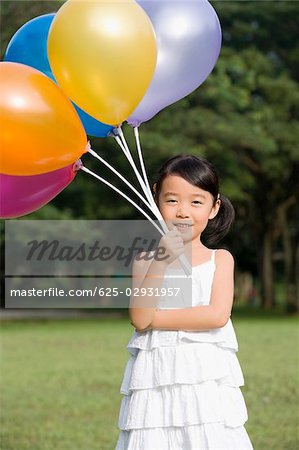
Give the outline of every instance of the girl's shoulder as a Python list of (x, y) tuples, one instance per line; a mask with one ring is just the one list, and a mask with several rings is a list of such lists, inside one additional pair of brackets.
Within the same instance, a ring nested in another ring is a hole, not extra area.
[(233, 254), (227, 249), (223, 248), (219, 248), (217, 249), (213, 249), (212, 252), (213, 252), (212, 257), (216, 258), (215, 259), (215, 264), (230, 264), (234, 265), (235, 261)]

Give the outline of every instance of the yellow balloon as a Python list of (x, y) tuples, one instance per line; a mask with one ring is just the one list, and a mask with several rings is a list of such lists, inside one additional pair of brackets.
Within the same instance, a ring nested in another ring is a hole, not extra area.
[(71, 100), (88, 113), (100, 121), (112, 125), (119, 125), (130, 116), (145, 94), (152, 79), (155, 70), (157, 57), (157, 48), (154, 30), (150, 20), (142, 8), (134, 0), (68, 0), (58, 11), (49, 30), (48, 45), (48, 56), (51, 68), (58, 83)]

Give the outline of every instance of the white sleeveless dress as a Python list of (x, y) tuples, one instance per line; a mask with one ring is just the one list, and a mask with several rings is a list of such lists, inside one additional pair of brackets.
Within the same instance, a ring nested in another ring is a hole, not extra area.
[[(135, 331), (127, 346), (130, 357), (126, 366), (120, 391), (124, 395), (121, 401), (118, 423), (120, 431), (115, 450), (254, 450), (244, 425), (248, 419), (246, 405), (240, 387), (244, 385), (243, 374), (237, 357), (238, 345), (231, 318), (224, 327), (202, 331), (149, 330), (144, 332)], [(209, 304), (215, 267), (215, 250), (212, 250), (211, 260), (192, 268), (192, 306)]]

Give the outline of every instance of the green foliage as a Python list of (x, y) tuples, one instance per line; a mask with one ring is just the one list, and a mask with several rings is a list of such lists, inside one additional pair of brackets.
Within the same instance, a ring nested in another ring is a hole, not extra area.
[(11, 38), (20, 27), (31, 19), (40, 15), (55, 12), (60, 8), (62, 2), (54, 0), (35, 1), (23, 0), (22, 1), (16, 0), (9, 0), (1, 2), (0, 12), (1, 16), (1, 39), (0, 46), (1, 58), (2, 60), (8, 43)]
[[(228, 240), (235, 248), (241, 259), (257, 252), (265, 229), (271, 224), (277, 207), (299, 188), (296, 175), (299, 167), (298, 143), (299, 139), (299, 92), (298, 88), (299, 46), (299, 16), (296, 2), (277, 1), (273, 2), (261, 1), (257, 2), (213, 1), (213, 5), (219, 17), (223, 34), (223, 45), (215, 69), (202, 86), (189, 96), (163, 110), (155, 118), (139, 127), (147, 171), (152, 184), (161, 163), (172, 156), (181, 153), (192, 153), (206, 158), (214, 164), (220, 176), (220, 191), (231, 199), (237, 212), (236, 223)], [(57, 211), (75, 218), (96, 219), (123, 219), (142, 218), (141, 214), (109, 188), (81, 171), (71, 185), (51, 202), (52, 209), (47, 206), (30, 217), (55, 218)], [(13, 32), (30, 18), (58, 9), (61, 2), (29, 2), (9, 1), (3, 3), (2, 10), (3, 27), (2, 54)], [(122, 152), (113, 138), (101, 139), (91, 138), (93, 148), (138, 187), (134, 174)], [(137, 200), (117, 177), (87, 153), (82, 159), (85, 165), (117, 186)], [(132, 152), (136, 156), (132, 130), (126, 125), (125, 130)], [(290, 222), (294, 221), (294, 211), (290, 210)]]

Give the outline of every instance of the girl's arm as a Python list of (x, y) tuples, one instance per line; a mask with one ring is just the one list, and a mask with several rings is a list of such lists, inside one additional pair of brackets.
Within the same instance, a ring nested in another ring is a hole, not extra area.
[(132, 274), (132, 295), (130, 299), (129, 313), (131, 324), (135, 327), (137, 331), (142, 331), (149, 328), (147, 328), (151, 322), (155, 313), (157, 304), (159, 297), (155, 296), (149, 297), (147, 295), (143, 296), (134, 295), (135, 289), (137, 293), (141, 293), (141, 289), (145, 289), (146, 294), (149, 289), (159, 289), (163, 283), (164, 275), (167, 266), (164, 262), (153, 259), (151, 263), (148, 261), (135, 259), (133, 263)]
[[(184, 245), (182, 237), (179, 231), (175, 227), (166, 233), (160, 240), (158, 249), (163, 250), (163, 255), (159, 257), (159, 253), (154, 254), (151, 262), (135, 258), (132, 271), (132, 295), (130, 299), (129, 314), (130, 314), (131, 324), (135, 326), (138, 331), (145, 330), (151, 323), (155, 314), (157, 305), (159, 298), (150, 294), (150, 292), (154, 292), (159, 289), (163, 285), (165, 273), (167, 266), (177, 259), (178, 256), (184, 252)], [(148, 254), (144, 253), (139, 255), (143, 257)], [(145, 295), (138, 295), (142, 290)], [(134, 292), (137, 287), (137, 296)]]
[(197, 331), (223, 327), (228, 321), (230, 317), (233, 302), (234, 292), (234, 259), (230, 252), (224, 249), (220, 249), (216, 252), (215, 261), (216, 267), (212, 287), (210, 304), (181, 309), (167, 310), (155, 310), (152, 323), (146, 328), (137, 331), (144, 331), (148, 329), (174, 330)]

